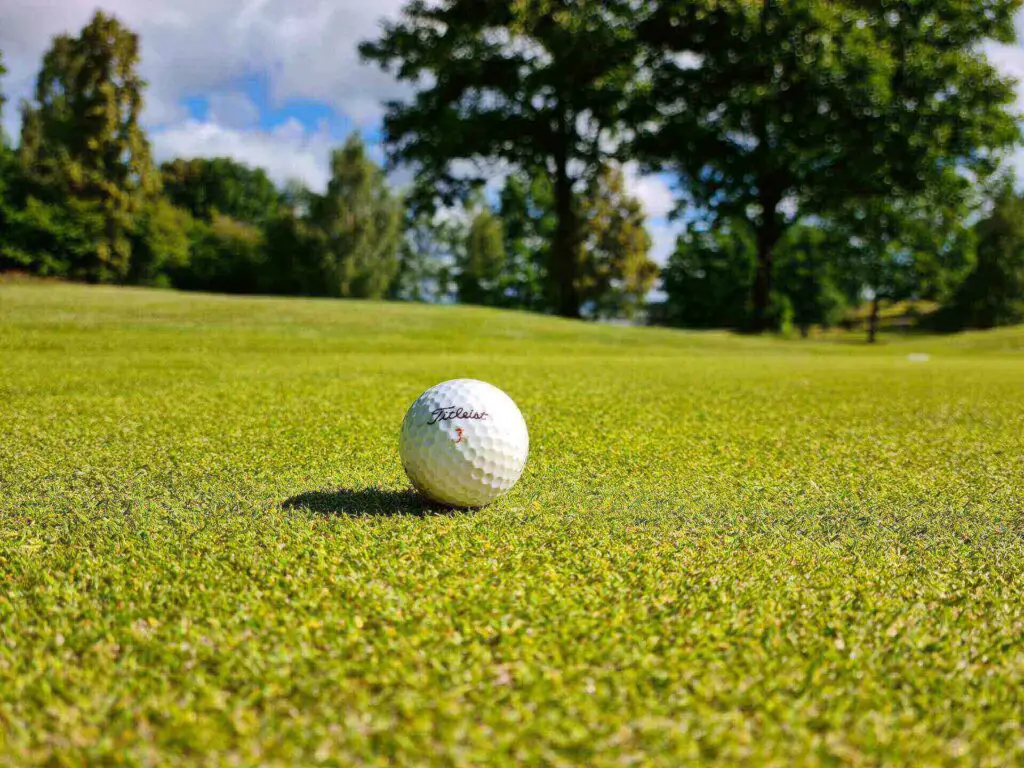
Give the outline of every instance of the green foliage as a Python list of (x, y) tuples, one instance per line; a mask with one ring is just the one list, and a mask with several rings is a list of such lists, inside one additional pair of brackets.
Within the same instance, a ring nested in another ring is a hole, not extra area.
[(625, 89), (634, 72), (635, 48), (630, 39), (631, 3), (588, 0), (547, 0), (543, 2), (448, 0), (438, 4), (410, 0), (398, 22), (385, 22), (380, 39), (360, 45), (361, 56), (419, 88), (412, 102), (390, 102), (383, 122), (392, 161), (413, 166), (421, 185), (448, 205), (484, 181), (488, 171), (459, 175), (466, 164), (455, 165), (454, 160), (469, 160), (502, 164), (526, 172), (542, 168), (553, 180), (554, 209), (558, 225), (550, 246), (547, 289), (552, 304), (563, 316), (579, 316), (581, 301), (576, 292), (580, 245), (573, 201), (578, 186), (597, 174), (608, 155), (602, 140), (617, 127)]
[(102, 226), (88, 230), (95, 239), (90, 248), (69, 250), (67, 273), (77, 278), (98, 281), (119, 281), (126, 277), (130, 268), (132, 231), (136, 214), (158, 185), (147, 142), (139, 122), (143, 101), (144, 84), (138, 74), (139, 38), (113, 18), (98, 11), (79, 36), (57, 35), (44, 58), (32, 103), (25, 103), (19, 152), (26, 176), (34, 187), (35, 195), (48, 205), (69, 205), (71, 218), (100, 216)]
[(728, 0), (714, 3), (667, 0), (646, 5), (639, 36), (649, 50), (650, 86), (637, 91), (632, 121), (641, 127), (635, 149), (651, 162), (677, 170), (692, 202), (723, 218), (746, 217), (755, 231), (757, 271), (752, 290), (754, 328), (765, 328), (773, 278), (774, 251), (790, 225), (804, 214), (825, 212), (859, 198), (915, 196), (958, 175), (985, 176), (1002, 150), (1016, 139), (1017, 129), (1009, 108), (1015, 99), (1011, 81), (1000, 75), (979, 49), (984, 39), (1014, 40), (1013, 19), (1019, 1), (909, 3)]
[(188, 268), (183, 274), (175, 278), (175, 284), (187, 289), (235, 293), (260, 293), (266, 290), (263, 274), (266, 262), (264, 233), (260, 229), (214, 212), (210, 223), (196, 220), (191, 230), (190, 258)]
[(942, 189), (955, 201), (957, 192), (970, 192), (966, 176), (983, 179), (996, 170), (1003, 155), (1020, 137), (1014, 107), (1016, 100), (1015, 80), (995, 67), (983, 50), (991, 40), (1012, 46), (1018, 39), (1015, 24), (1023, 0), (938, 0), (894, 3), (889, 0), (852, 0), (849, 4), (865, 11), (877, 45), (889, 55), (888, 94), (881, 113), (868, 111), (862, 126), (870, 132), (862, 147), (886, 161), (880, 187), (873, 190), (889, 197), (910, 197)]
[(239, 221), (255, 225), (262, 225), (275, 215), (281, 199), (281, 194), (263, 169), (254, 169), (228, 158), (196, 158), (187, 160), (179, 159), (162, 164), (161, 171), (164, 194), (172, 204), (190, 212), (193, 217), (210, 220), (215, 211)]
[[(399, 19), (385, 24), (379, 39), (360, 45), (361, 55), (413, 86), (411, 100), (387, 104), (384, 128), (390, 162), (415, 172), (416, 186), (400, 200), (356, 134), (332, 155), (330, 186), (320, 195), (295, 182), (278, 191), (265, 172), (225, 158), (174, 160), (155, 172), (139, 120), (145, 83), (138, 77), (139, 38), (102, 11), (76, 36), (58, 35), (44, 57), (33, 101), (25, 104), (18, 158), (0, 140), (0, 267), (62, 277), (208, 290), (475, 303), (598, 318), (641, 317), (657, 276), (640, 205), (626, 193), (620, 163), (633, 160), (678, 174), (681, 208), (700, 222), (682, 240), (663, 273), (666, 300), (649, 314), (652, 321), (693, 327), (798, 328), (834, 324), (843, 307), (873, 297), (868, 336), (873, 339), (883, 302), (921, 298), (947, 305), (950, 323), (1004, 323), (1015, 317), (1014, 227), (974, 228), (981, 190), (1020, 132), (1009, 112), (1014, 88), (984, 56), (984, 41), (1014, 42), (1013, 18), (1022, 0), (963, 2), (676, 0), (499, 0), (410, 0)], [(481, 186), (498, 171), (508, 178), (496, 201), (480, 197)], [(975, 245), (984, 236), (986, 255), (976, 268)]]
[(1024, 199), (1007, 183), (997, 193), (991, 213), (977, 225), (977, 263), (954, 296), (949, 315), (952, 324), (960, 328), (989, 328), (1016, 323), (1024, 322)]
[(653, 310), (652, 319), (660, 323), (690, 328), (736, 328), (744, 326), (749, 315), (749, 300), (756, 264), (756, 246), (751, 230), (743, 220), (727, 223), (720, 221), (711, 226), (692, 227), (680, 238), (662, 274), (666, 302)]
[(260, 278), (263, 289), (270, 293), (314, 296), (327, 294), (316, 234), (304, 219), (293, 210), (280, 210), (264, 227), (265, 243), (265, 263), (261, 269)]
[(389, 298), (408, 301), (427, 302), (440, 302), (448, 300), (453, 289), (451, 283), (456, 269), (455, 265), (465, 246), (463, 228), (456, 221), (411, 207), (407, 208), (403, 237), (398, 256), (399, 265), (397, 273), (389, 290)]
[(838, 325), (848, 305), (842, 291), (836, 284), (834, 274), (839, 270), (833, 255), (837, 245), (828, 231), (820, 227), (804, 225), (792, 228), (779, 253), (777, 292), (788, 301), (792, 324), (799, 328), (802, 335), (807, 336), (811, 326), (817, 325), (827, 328)]
[(546, 288), (548, 266), (551, 262), (550, 249), (557, 227), (557, 220), (554, 209), (554, 191), (550, 178), (544, 173), (535, 171), (531, 173), (515, 173), (507, 178), (499, 197), (498, 213), (504, 234), (505, 269), (501, 279), (501, 294), (503, 305), (539, 311), (553, 310), (548, 301), (549, 294)]
[[(20, 245), (13, 241), (12, 234), (16, 227), (22, 202), (18, 199), (17, 189), (21, 180), (21, 172), (15, 153), (7, 146), (0, 126), (0, 272), (12, 268), (25, 268), (23, 261), (31, 257), (22, 252)], [(0, 80), (5, 71), (3, 67), (2, 52), (0, 52)], [(0, 90), (0, 114), (4, 99), (2, 90)]]
[[(1024, 510), (1024, 328), (898, 340), (877, 347), (565, 322), (520, 312), (305, 300), (251, 300), (133, 289), (0, 284), (0, 581), (0, 765), (546, 766), (677, 768), (681, 766), (1015, 766), (1024, 763), (1021, 735)], [(445, 511), (419, 502), (404, 476), (394, 439), (406, 408), (422, 390), (457, 374), (493, 381), (517, 400), (531, 430), (531, 457), (512, 494), (479, 512)], [(926, 363), (907, 362), (911, 351), (932, 354)]]
[(173, 276), (180, 276), (189, 267), (191, 236), (194, 223), (189, 213), (163, 198), (158, 198), (147, 205), (139, 215), (133, 235), (132, 256), (129, 278), (130, 282), (141, 285), (170, 286)]
[(3, 77), (7, 74), (7, 70), (4, 64), (2, 50), (0, 50), (0, 152), (1, 154), (6, 146), (6, 139), (2, 125), (3, 111), (7, 100), (2, 89), (2, 83)]
[(358, 134), (352, 134), (342, 148), (333, 153), (331, 163), (331, 177), (325, 194), (314, 199), (308, 221), (317, 229), (316, 247), (320, 253), (326, 295), (345, 297), (378, 298), (385, 296), (398, 271), (398, 251), (400, 243), (402, 219), (402, 203), (390, 191), (383, 172), (366, 154), (364, 145)]
[(487, 208), (482, 208), (473, 216), (466, 233), (465, 245), (456, 266), (455, 284), (459, 301), (464, 303), (497, 306), (503, 302), (501, 278), (505, 265), (505, 254), (501, 221)]
[(72, 197), (62, 203), (51, 203), (30, 196), (19, 200), (17, 208), (8, 208), (0, 250), (0, 268), (23, 269), (42, 276), (78, 279), (93, 279), (98, 275), (89, 269), (96, 255), (96, 244), (104, 235), (106, 223), (104, 213), (97, 203)]
[(833, 251), (839, 279), (857, 290), (850, 300), (859, 301), (863, 292), (872, 297), (872, 310), (868, 326), (869, 341), (873, 341), (879, 318), (878, 314), (881, 302), (915, 298), (948, 301), (974, 263), (974, 235), (966, 223), (971, 212), (957, 178), (944, 185), (920, 195), (900, 198), (871, 197), (849, 204), (823, 225), (838, 239)]
[(659, 275), (658, 267), (648, 257), (652, 241), (644, 225), (645, 219), (640, 201), (626, 193), (624, 176), (619, 166), (607, 165), (590, 183), (580, 202), (581, 255), (577, 292), (589, 314), (600, 318), (635, 317)]

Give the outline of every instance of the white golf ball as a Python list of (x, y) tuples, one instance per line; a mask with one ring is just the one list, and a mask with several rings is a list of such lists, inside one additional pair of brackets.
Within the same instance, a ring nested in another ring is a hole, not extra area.
[(490, 503), (511, 489), (519, 479), (528, 457), (528, 431), (521, 412), (510, 397), (493, 385), (473, 379), (456, 379), (439, 384), (425, 391), (410, 407), (403, 421), (400, 440), (400, 452), (404, 468), (412, 484), (427, 497), (442, 504), (458, 507), (479, 507)]

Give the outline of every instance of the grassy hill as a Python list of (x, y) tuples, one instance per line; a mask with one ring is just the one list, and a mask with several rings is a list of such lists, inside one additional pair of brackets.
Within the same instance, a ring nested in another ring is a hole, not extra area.
[[(592, 325), (524, 314), (458, 307), (216, 296), (60, 285), (6, 284), (0, 292), (0, 765), (679, 765), (688, 760), (731, 765), (1010, 765), (1024, 761), (1024, 329), (935, 337), (882, 337), (886, 343), (806, 342)], [(503, 387), (519, 404), (531, 430), (531, 458), (520, 484), (507, 498), (479, 512), (442, 512), (411, 495), (397, 456), (397, 428), (411, 400), (433, 383), (464, 375)]]

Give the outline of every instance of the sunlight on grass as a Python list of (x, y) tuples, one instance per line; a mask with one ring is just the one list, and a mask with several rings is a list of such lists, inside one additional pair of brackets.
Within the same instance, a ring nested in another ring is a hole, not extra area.
[[(732, 765), (1018, 764), (1023, 760), (1024, 604), (1024, 330), (893, 340), (876, 347), (589, 325), (521, 313), (374, 303), (219, 297), (109, 288), (8, 284), (0, 294), (0, 765), (184, 764), (202, 750), (212, 763), (422, 765), (426, 755), (439, 765), (679, 765), (691, 758)], [(397, 456), (398, 427), (407, 406), (424, 388), (457, 375), (490, 380), (516, 399), (530, 427), (532, 456), (519, 486), (501, 502), (476, 513), (437, 511), (411, 494)]]

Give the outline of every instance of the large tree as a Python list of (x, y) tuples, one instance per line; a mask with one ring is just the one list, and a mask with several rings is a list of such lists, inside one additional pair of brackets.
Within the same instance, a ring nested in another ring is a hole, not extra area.
[(989, 173), (994, 153), (1015, 138), (1016, 130), (1007, 108), (1014, 98), (1010, 80), (999, 75), (978, 49), (984, 40), (1013, 41), (1013, 16), (1021, 0), (945, 1), (932, 2), (781, 0), (721, 0), (709, 6), (684, 0), (662, 0), (649, 4), (639, 34), (649, 53), (650, 84), (635, 101), (638, 151), (653, 164), (677, 170), (690, 194), (687, 202), (725, 218), (743, 217), (752, 225), (756, 247), (756, 273), (752, 291), (752, 324), (757, 331), (769, 325), (775, 248), (800, 215), (842, 205), (852, 198), (893, 197), (918, 194), (953, 169), (975, 175)]
[(448, 203), (482, 181), (482, 172), (463, 160), (509, 166), (520, 169), (544, 169), (552, 178), (557, 222), (547, 273), (554, 306), (561, 315), (577, 317), (581, 308), (577, 276), (580, 246), (573, 195), (599, 171), (608, 154), (610, 137), (618, 125), (623, 93), (635, 70), (635, 49), (630, 38), (632, 4), (623, 0), (443, 0), (439, 3), (411, 0), (397, 22), (386, 22), (380, 39), (360, 45), (361, 54), (419, 89), (411, 102), (389, 102), (384, 124), (391, 161), (413, 165), (420, 179), (429, 183), (441, 199)]
[(331, 160), (331, 177), (326, 192), (312, 200), (308, 218), (316, 233), (316, 246), (321, 254), (325, 293), (334, 296), (362, 298), (380, 298), (385, 296), (397, 273), (402, 220), (402, 202), (390, 192), (383, 170), (367, 156), (364, 144), (357, 134), (353, 134), (340, 149), (334, 150)]
[(98, 11), (79, 36), (58, 35), (45, 55), (32, 102), (23, 104), (23, 125), (19, 150), (21, 163), (35, 193), (46, 203), (68, 204), (78, 218), (103, 222), (91, 249), (71, 264), (70, 275), (95, 280), (122, 279), (128, 274), (131, 252), (131, 233), (136, 213), (159, 184), (152, 164), (149, 146), (140, 123), (145, 83), (138, 74), (139, 38), (115, 19)]

